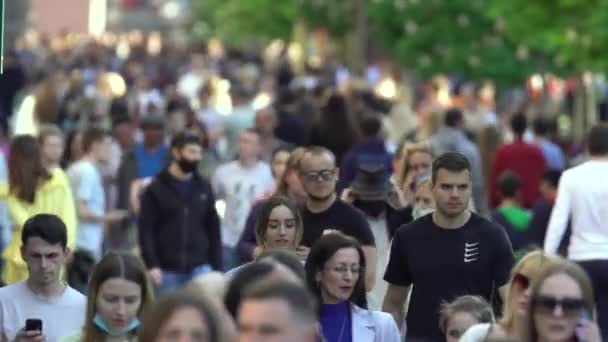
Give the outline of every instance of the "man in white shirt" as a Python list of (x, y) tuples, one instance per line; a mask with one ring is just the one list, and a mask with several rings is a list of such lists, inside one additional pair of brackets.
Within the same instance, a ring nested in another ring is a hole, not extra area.
[(273, 191), (274, 183), (270, 166), (266, 163), (259, 160), (260, 146), (260, 137), (253, 129), (247, 129), (240, 135), (239, 150), (239, 159), (221, 166), (216, 171), (212, 179), (212, 185), (217, 199), (225, 200), (225, 210), (222, 220), (222, 240), (224, 248), (223, 265), (226, 271), (236, 267), (241, 263), (235, 248), (243, 231), (247, 217), (255, 200)]
[(593, 284), (598, 313), (598, 320), (605, 341), (608, 337), (608, 125), (604, 123), (591, 128), (588, 138), (588, 148), (590, 159), (586, 162), (563, 173), (559, 183), (557, 196), (547, 231), (544, 244), (545, 252), (555, 254), (566, 229), (569, 218), (571, 221), (571, 227), (572, 233), (568, 250), (568, 258), (577, 262), (585, 269), (591, 278)]
[[(67, 247), (67, 236), (65, 224), (57, 216), (48, 214), (39, 214), (29, 219), (24, 225), (22, 233), (22, 245), (21, 250), (22, 256), (28, 267), (30, 275), (26, 281), (13, 284), (0, 289), (0, 338), (2, 342), (10, 341), (25, 342), (55, 342), (81, 328), (84, 323), (86, 307), (86, 298), (63, 282), (61, 278), (61, 271), (66, 262), (69, 251)], [(26, 319), (38, 319), (42, 321), (42, 329), (25, 331)]]

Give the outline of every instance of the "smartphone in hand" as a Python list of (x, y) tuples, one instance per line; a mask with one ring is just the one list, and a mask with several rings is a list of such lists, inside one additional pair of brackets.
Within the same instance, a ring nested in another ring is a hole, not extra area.
[[(582, 309), (581, 314), (579, 321), (579, 322), (586, 321), (590, 321), (593, 319), (591, 313), (585, 308)], [(577, 339), (577, 341), (582, 342), (584, 342), (584, 339), (580, 336), (579, 331), (579, 327), (581, 327), (581, 324), (579, 323), (576, 328), (575, 332)]]
[(42, 332), (43, 325), (42, 320), (38, 319), (28, 319), (26, 320), (25, 331), (38, 331)]

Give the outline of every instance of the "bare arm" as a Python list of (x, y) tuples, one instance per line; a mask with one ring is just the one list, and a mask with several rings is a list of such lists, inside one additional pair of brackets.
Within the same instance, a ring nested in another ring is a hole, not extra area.
[(366, 264), (365, 277), (365, 284), (367, 292), (371, 291), (375, 287), (376, 265), (376, 248), (373, 246), (364, 246), (362, 247), (365, 257)]
[(389, 284), (384, 300), (383, 307), (383, 311), (391, 314), (394, 318), (398, 325), (401, 326), (404, 320), (404, 314), (406, 310), (403, 309), (409, 306), (408, 299), (412, 286), (401, 286)]

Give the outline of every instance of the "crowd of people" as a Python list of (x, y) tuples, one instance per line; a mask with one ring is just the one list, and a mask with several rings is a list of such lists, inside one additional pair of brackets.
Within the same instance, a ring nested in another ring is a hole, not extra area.
[(69, 36), (48, 40), (22, 39), (8, 57), (0, 98), (5, 142), (0, 151), (0, 218), (3, 286), (0, 290), (0, 340), (13, 342), (74, 341), (230, 341), (353, 342), (442, 341), (599, 342), (608, 338), (608, 147), (608, 126), (602, 122), (589, 131), (584, 154), (559, 144), (554, 117), (523, 110), (496, 114), (485, 97), (441, 104), (431, 86), (419, 102), (412, 127), (403, 127), (403, 105), (394, 105), (372, 90), (379, 81), (370, 70), (363, 85), (338, 65), (310, 68), (296, 74), (285, 52), (272, 57), (224, 49), (216, 40), (204, 47), (168, 41), (158, 48), (158, 37), (132, 34), (80, 41)]

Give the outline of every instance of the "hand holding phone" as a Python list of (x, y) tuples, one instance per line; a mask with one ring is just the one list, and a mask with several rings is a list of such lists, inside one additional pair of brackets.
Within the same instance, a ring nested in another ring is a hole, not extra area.
[(42, 320), (38, 319), (27, 319), (24, 328), (20, 330), (15, 338), (15, 342), (45, 342), (46, 338), (42, 332)]
[(587, 309), (583, 309), (579, 322), (575, 329), (575, 334), (578, 342), (601, 342), (601, 339), (598, 325), (594, 322), (591, 313)]
[(42, 332), (43, 325), (42, 320), (38, 319), (27, 319), (26, 321), (25, 330), (26, 332), (33, 331), (37, 331)]

